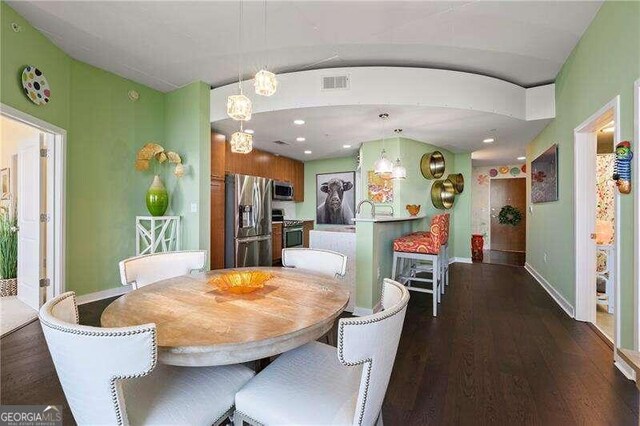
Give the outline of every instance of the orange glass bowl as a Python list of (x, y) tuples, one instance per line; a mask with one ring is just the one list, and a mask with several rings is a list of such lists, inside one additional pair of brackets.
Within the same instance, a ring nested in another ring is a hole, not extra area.
[(270, 273), (261, 271), (229, 271), (221, 274), (209, 280), (207, 283), (219, 291), (237, 294), (246, 294), (263, 288), (265, 283), (274, 276)]
[(421, 205), (413, 205), (409, 204), (405, 206), (407, 210), (411, 216), (416, 216), (419, 212), (420, 211)]

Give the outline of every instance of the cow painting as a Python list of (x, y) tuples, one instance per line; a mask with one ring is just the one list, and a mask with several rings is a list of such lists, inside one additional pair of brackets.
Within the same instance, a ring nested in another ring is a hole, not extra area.
[(316, 223), (321, 224), (344, 225), (353, 225), (355, 199), (354, 188), (355, 172), (346, 172), (344, 173), (321, 174), (317, 175), (317, 206)]

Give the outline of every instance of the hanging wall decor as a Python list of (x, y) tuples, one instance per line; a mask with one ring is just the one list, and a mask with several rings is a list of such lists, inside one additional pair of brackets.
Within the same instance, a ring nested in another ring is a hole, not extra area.
[(520, 223), (522, 219), (522, 215), (520, 211), (516, 208), (510, 205), (504, 205), (500, 211), (498, 218), (500, 224), (516, 226)]
[(631, 191), (631, 161), (633, 157), (633, 153), (631, 150), (631, 145), (629, 141), (622, 141), (616, 145), (615, 153), (616, 157), (613, 178), (616, 182), (618, 189), (621, 194), (629, 194)]
[(531, 203), (540, 203), (558, 201), (558, 145), (554, 144), (531, 162)]
[(460, 194), (463, 192), (464, 188), (464, 178), (462, 174), (460, 173), (456, 173), (458, 174), (449, 174), (447, 178), (453, 185), (456, 194)]
[(434, 151), (434, 152), (423, 155), (420, 163), (420, 167), (422, 174), (425, 179), (438, 179), (442, 177), (444, 173), (445, 169), (445, 159), (442, 153), (438, 151)]
[(49, 85), (47, 80), (43, 74), (42, 71), (34, 66), (30, 65), (25, 67), (22, 73), (22, 83), (25, 95), (36, 105), (42, 105), (46, 104), (50, 101), (51, 93)]
[(391, 179), (386, 179), (372, 171), (368, 171), (368, 182), (367, 187), (368, 195), (368, 199), (375, 203), (388, 203), (393, 202), (394, 196), (394, 181)]
[(448, 180), (436, 180), (433, 184), (431, 188), (431, 197), (432, 203), (436, 209), (449, 209), (453, 207), (455, 199), (455, 192), (454, 185)]

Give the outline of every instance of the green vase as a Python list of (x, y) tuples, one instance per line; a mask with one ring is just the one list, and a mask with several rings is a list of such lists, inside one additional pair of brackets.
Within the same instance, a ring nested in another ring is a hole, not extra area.
[(163, 216), (167, 209), (169, 202), (169, 197), (166, 189), (158, 175), (156, 175), (146, 195), (146, 203), (149, 213), (153, 216)]

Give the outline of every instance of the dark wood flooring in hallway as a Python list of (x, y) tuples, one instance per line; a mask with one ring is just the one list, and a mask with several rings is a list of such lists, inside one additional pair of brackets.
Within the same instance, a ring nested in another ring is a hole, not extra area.
[[(633, 382), (626, 379), (613, 365), (611, 350), (587, 325), (570, 319), (523, 268), (484, 264), (456, 264), (451, 267), (451, 284), (443, 298), (438, 317), (431, 317), (431, 300), (429, 295), (412, 293), (395, 366), (383, 409), (385, 425), (496, 424), (523, 425), (638, 425), (638, 393)], [(65, 425), (73, 422), (49, 355), (39, 323), (35, 322), (1, 339), (0, 345), (1, 404), (64, 404)], [(96, 325), (109, 300), (81, 306), (81, 323)]]

